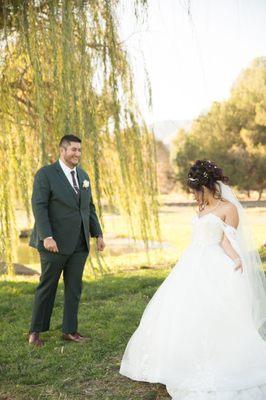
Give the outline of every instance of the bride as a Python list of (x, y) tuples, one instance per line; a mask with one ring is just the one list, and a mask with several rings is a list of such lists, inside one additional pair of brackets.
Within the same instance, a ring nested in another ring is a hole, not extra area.
[(165, 384), (168, 392), (173, 400), (266, 400), (266, 283), (260, 259), (252, 240), (243, 208), (227, 183), (228, 179), (217, 165), (209, 161), (197, 160), (189, 171), (187, 183), (199, 206), (199, 213), (192, 218), (193, 230), (191, 243), (147, 305), (138, 327), (128, 342), (121, 364), (120, 373), (134, 380)]

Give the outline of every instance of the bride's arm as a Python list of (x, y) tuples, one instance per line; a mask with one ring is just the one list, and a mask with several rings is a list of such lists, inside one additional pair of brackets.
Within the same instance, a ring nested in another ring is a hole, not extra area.
[[(236, 270), (240, 269), (243, 273), (243, 269), (241, 259), (239, 254), (235, 251), (226, 235), (224, 234), (221, 242), (221, 246), (225, 252), (235, 263), (235, 270)], [(227, 225), (231, 226), (236, 229), (238, 225), (239, 221), (238, 213), (236, 207), (232, 204), (227, 208), (225, 216), (225, 221), (224, 221)]]

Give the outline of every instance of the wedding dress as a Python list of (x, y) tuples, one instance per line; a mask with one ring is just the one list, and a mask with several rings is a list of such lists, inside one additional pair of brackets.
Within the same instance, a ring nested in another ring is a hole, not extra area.
[(227, 236), (232, 245), (237, 233), (236, 229), (226, 224), (214, 212), (199, 216), (195, 215), (192, 222), (193, 228), (191, 243), (147, 305), (138, 327), (128, 342), (121, 364), (120, 373), (134, 380), (165, 384), (168, 392), (173, 400), (266, 400), (266, 343), (255, 327), (249, 283), (246, 267), (243, 273), (236, 271), (234, 262), (224, 251), (220, 244), (223, 234)]

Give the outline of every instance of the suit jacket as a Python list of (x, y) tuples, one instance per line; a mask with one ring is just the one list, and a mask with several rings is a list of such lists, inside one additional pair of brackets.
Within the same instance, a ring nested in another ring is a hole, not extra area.
[(44, 166), (36, 173), (34, 181), (32, 199), (32, 206), (35, 222), (30, 239), (29, 245), (42, 251), (44, 249), (43, 240), (47, 237), (52, 236), (55, 240), (57, 244), (59, 252), (63, 254), (72, 254), (75, 248), (83, 223), (83, 228), (89, 250), (89, 237), (96, 237), (103, 234), (96, 213), (91, 191), (91, 185), (87, 188), (83, 188), (83, 180), (89, 181), (88, 174), (81, 168), (77, 166), (77, 173), (80, 190), (80, 200), (63, 171), (58, 161), (53, 164)]

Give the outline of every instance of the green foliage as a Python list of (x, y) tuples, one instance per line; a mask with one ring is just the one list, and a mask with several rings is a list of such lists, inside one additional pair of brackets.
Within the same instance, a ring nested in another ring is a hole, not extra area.
[[(137, 327), (141, 316), (149, 300), (170, 271), (180, 254), (188, 244), (191, 227), (189, 223), (194, 210), (188, 206), (161, 213), (162, 235), (164, 239), (176, 245), (178, 249), (166, 248), (162, 256), (154, 253), (153, 265), (162, 269), (138, 269), (139, 265), (145, 266), (144, 253), (127, 254), (119, 258), (110, 256), (107, 264), (116, 263), (117, 269), (128, 271), (106, 275), (92, 279), (91, 270), (85, 269), (84, 285), (79, 310), (79, 331), (89, 337), (88, 342), (81, 346), (61, 341), (61, 328), (63, 300), (63, 282), (59, 284), (50, 330), (42, 335), (46, 345), (39, 349), (29, 347), (27, 343), (28, 325), (32, 309), (32, 303), (37, 281), (37, 277), (15, 277), (8, 280), (0, 279), (0, 318), (1, 322), (0, 345), (0, 398), (16, 400), (56, 399), (72, 400), (87, 399), (108, 400), (147, 400), (147, 395), (156, 392), (152, 399), (164, 400), (168, 398), (165, 391), (160, 386), (131, 381), (118, 374), (122, 355), (129, 338)], [(247, 208), (255, 233), (256, 242), (260, 247), (264, 241), (264, 223), (265, 208)], [(265, 249), (261, 248), (261, 254), (266, 269)], [(119, 233), (125, 231), (121, 220)], [(110, 231), (114, 222), (109, 220)], [(129, 267), (136, 269), (128, 272)], [(118, 229), (119, 223), (114, 227)]]
[(82, 345), (64, 342), (61, 338), (60, 326), (62, 317), (63, 295), (63, 287), (60, 283), (54, 310), (51, 331), (42, 335), (46, 345), (42, 348), (29, 347), (27, 340), (27, 322), (30, 316), (33, 296), (36, 282), (10, 281), (0, 281), (0, 312), (1, 324), (0, 347), (0, 399), (9, 398), (13, 400), (62, 399), (69, 400), (90, 399), (105, 400), (110, 399), (145, 400), (148, 393), (152, 391), (159, 391), (160, 387), (156, 385), (146, 385), (142, 383), (130, 381), (119, 374), (120, 362), (128, 340), (133, 332), (137, 327), (145, 306), (165, 277), (168, 271), (140, 271), (128, 274), (111, 275), (91, 282), (85, 281), (81, 301), (79, 313), (79, 331), (88, 337), (88, 341)]
[(189, 167), (194, 160), (204, 158), (213, 160), (222, 166), (226, 175), (230, 177), (231, 184), (237, 186), (238, 189), (247, 191), (256, 190), (261, 194), (266, 185), (266, 86), (266, 58), (259, 58), (254, 60), (250, 68), (244, 70), (233, 86), (230, 98), (222, 103), (214, 102), (209, 112), (198, 117), (193, 123), (190, 132), (180, 131), (175, 141), (174, 160), (177, 170), (177, 177), (184, 187)]
[[(14, 252), (10, 245), (15, 242), (14, 209), (18, 202), (22, 203), (30, 216), (30, 202), (33, 175), (42, 164), (55, 161), (58, 156), (58, 144), (61, 136), (70, 132), (79, 135), (83, 141), (83, 153), (82, 164), (89, 172), (99, 215), (102, 216), (102, 201), (115, 206), (119, 212), (127, 216), (132, 235), (142, 235), (142, 239), (147, 243), (148, 238), (158, 238), (159, 232), (157, 213), (155, 163), (153, 138), (148, 132), (137, 109), (132, 87), (133, 77), (127, 58), (127, 53), (119, 39), (116, 13), (119, 1), (96, 0), (91, 2), (80, 0), (53, 0), (46, 2), (26, 1), (28, 2), (4, 1), (0, 16), (3, 34), (1, 63), (0, 120), (1, 163), (4, 167), (0, 177), (0, 215), (3, 258), (11, 265)], [(135, 0), (135, 10), (137, 17), (146, 7), (146, 1)]]

